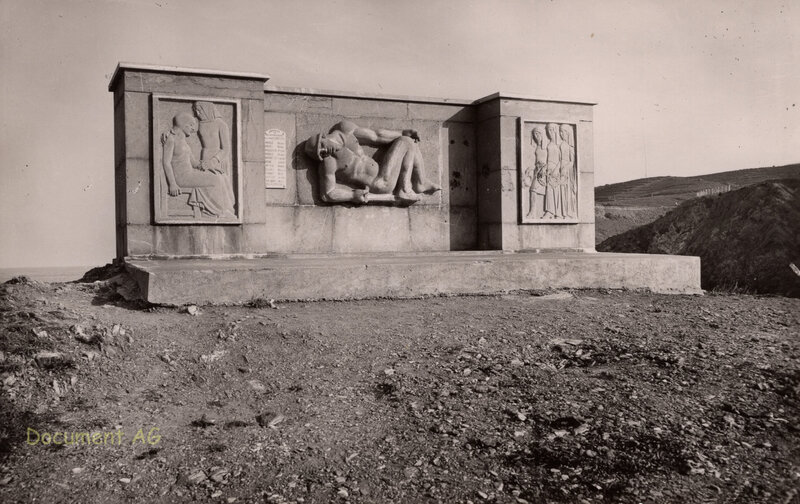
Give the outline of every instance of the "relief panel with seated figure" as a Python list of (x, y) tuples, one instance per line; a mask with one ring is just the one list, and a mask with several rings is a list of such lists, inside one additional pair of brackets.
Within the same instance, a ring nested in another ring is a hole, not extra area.
[(235, 99), (160, 95), (153, 95), (152, 102), (154, 220), (156, 224), (241, 224), (242, 202), (240, 115), (240, 101)]

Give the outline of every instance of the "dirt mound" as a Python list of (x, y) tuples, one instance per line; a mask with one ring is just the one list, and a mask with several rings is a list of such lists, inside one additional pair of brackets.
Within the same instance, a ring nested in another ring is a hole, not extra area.
[(99, 267), (93, 268), (86, 272), (81, 278), (76, 281), (79, 283), (88, 283), (108, 280), (125, 272), (124, 265), (121, 261), (115, 261)]
[(16, 276), (13, 278), (4, 282), (10, 285), (27, 284), (28, 284), (34, 281), (24, 275), (19, 275), (21, 276)]
[(727, 193), (690, 200), (652, 223), (610, 238), (598, 245), (598, 251), (688, 255), (700, 256), (702, 263), (702, 285), (704, 289), (725, 288), (738, 288), (760, 293), (772, 293), (800, 297), (800, 276), (794, 273), (791, 264), (800, 265), (800, 179), (788, 179), (766, 182)]
[(653, 177), (600, 186), (595, 189), (595, 211), (596, 245), (611, 237), (652, 222), (685, 201), (706, 195), (723, 193), (771, 180), (786, 179), (800, 179), (800, 164), (730, 171), (691, 177)]

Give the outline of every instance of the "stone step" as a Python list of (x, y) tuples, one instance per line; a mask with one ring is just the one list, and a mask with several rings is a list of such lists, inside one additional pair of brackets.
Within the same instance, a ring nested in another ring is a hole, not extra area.
[(520, 290), (575, 288), (646, 289), (656, 292), (682, 294), (702, 294), (700, 283), (700, 261), (699, 257), (634, 254), (562, 252), (558, 253), (511, 253), (499, 251), (470, 251), (464, 252), (369, 254), (339, 256), (317, 255), (208, 259), (126, 259), (126, 267), (136, 281), (145, 299), (152, 303), (173, 305), (194, 304), (238, 304), (261, 298), (280, 300), (358, 299), (384, 297), (398, 298), (450, 294), (489, 294)]

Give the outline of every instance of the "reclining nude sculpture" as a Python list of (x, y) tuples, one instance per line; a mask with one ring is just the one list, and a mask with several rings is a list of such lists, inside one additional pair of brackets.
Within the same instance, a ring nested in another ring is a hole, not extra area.
[[(433, 194), (442, 189), (439, 185), (425, 180), (423, 160), (418, 145), (420, 139), (417, 131), (409, 129), (401, 131), (382, 129), (375, 130), (359, 126), (351, 121), (342, 121), (334, 126), (328, 134), (317, 134), (307, 140), (304, 147), (306, 154), (311, 158), (320, 162), (319, 169), (321, 199), (325, 202), (334, 203), (350, 202), (359, 204), (368, 203), (370, 193), (380, 195), (379, 199), (384, 200), (394, 194), (393, 199), (398, 202), (411, 203), (420, 199), (420, 194)], [(380, 165), (363, 151), (361, 143), (372, 146), (389, 146)], [(337, 182), (350, 187), (341, 187)]]

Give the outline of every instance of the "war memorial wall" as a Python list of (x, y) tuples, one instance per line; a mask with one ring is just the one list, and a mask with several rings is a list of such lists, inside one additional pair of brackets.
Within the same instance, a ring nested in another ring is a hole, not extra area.
[(242, 302), (255, 297), (290, 299), (420, 295), (572, 287), (646, 288), (669, 292), (699, 292), (699, 258), (594, 253), (593, 103), (530, 98), (497, 93), (474, 101), (363, 94), (266, 86), (267, 75), (120, 63), (109, 84), (114, 100), (117, 256), (135, 276), (147, 300), (175, 304), (186, 302)]

